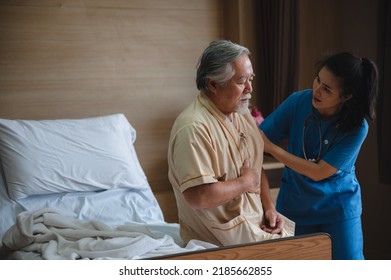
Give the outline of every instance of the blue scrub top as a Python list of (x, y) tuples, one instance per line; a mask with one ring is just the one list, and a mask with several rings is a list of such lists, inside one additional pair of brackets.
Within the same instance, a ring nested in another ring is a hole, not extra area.
[[(275, 144), (287, 138), (287, 151), (296, 156), (304, 158), (303, 147), (308, 158), (316, 158), (320, 154), (320, 158), (339, 170), (334, 175), (317, 182), (286, 167), (283, 173), (276, 207), (278, 211), (294, 221), (299, 225), (310, 225), (334, 222), (360, 216), (362, 211), (360, 186), (355, 174), (355, 163), (362, 144), (368, 132), (368, 124), (365, 119), (360, 127), (350, 133), (342, 132), (337, 129), (336, 118), (321, 120), (319, 113), (312, 105), (312, 89), (292, 93), (275, 111), (273, 111), (259, 126), (270, 140)], [(319, 151), (319, 139), (323, 145)], [(320, 125), (321, 132), (319, 132), (318, 120)]]

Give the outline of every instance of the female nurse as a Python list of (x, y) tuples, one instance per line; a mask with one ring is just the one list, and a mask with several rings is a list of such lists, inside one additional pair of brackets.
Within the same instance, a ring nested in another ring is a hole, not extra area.
[[(276, 210), (296, 222), (296, 235), (327, 232), (332, 238), (333, 259), (363, 259), (363, 237), (361, 219), (362, 207), (360, 186), (355, 173), (355, 162), (368, 132), (368, 120), (375, 119), (375, 108), (378, 86), (378, 74), (376, 65), (370, 59), (357, 57), (349, 53), (339, 53), (327, 57), (318, 63), (312, 88), (293, 93), (259, 125), (265, 144), (265, 150), (286, 166), (282, 177)], [(284, 140), (285, 145), (279, 145)]]

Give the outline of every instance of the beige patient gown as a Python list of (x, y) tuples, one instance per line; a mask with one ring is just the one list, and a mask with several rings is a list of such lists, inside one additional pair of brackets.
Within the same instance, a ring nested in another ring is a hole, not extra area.
[(249, 111), (243, 115), (233, 113), (233, 122), (218, 110), (205, 94), (200, 93), (195, 100), (180, 114), (175, 122), (170, 136), (168, 156), (169, 170), (169, 179), (173, 187), (177, 202), (181, 235), (186, 244), (190, 239), (197, 239), (220, 245), (228, 245), (252, 242), (294, 235), (294, 223), (285, 217), (285, 226), (282, 234), (270, 234), (261, 230), (260, 226), (263, 222), (263, 210), (259, 194), (245, 193), (218, 207), (197, 210), (190, 207), (185, 200), (182, 193), (188, 188), (203, 184), (229, 180), (239, 177), (244, 160), (249, 159), (250, 167), (254, 168), (261, 174), (263, 158), (263, 141), (258, 129)]

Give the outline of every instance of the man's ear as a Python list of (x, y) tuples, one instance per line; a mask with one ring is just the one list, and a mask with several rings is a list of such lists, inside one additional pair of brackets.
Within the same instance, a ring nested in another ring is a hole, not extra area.
[(208, 79), (207, 86), (208, 84), (208, 90), (213, 93), (215, 93), (217, 89), (216, 88), (216, 84), (217, 86), (216, 82), (212, 81), (213, 80)]

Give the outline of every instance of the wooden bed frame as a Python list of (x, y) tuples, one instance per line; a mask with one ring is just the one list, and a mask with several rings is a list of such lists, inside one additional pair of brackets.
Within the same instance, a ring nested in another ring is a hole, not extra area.
[[(177, 222), (177, 211), (175, 198), (168, 179), (167, 150), (170, 131), (175, 118), (196, 97), (195, 76), (198, 57), (211, 40), (225, 36), (224, 13), (228, 1), (210, 0), (184, 2), (179, 0), (167, 1), (150, 0), (146, 1), (77, 1), (57, 0), (53, 6), (42, 0), (32, 1), (6, 1), (0, 10), (1, 43), (0, 48), (0, 118), (17, 119), (46, 119), (81, 118), (118, 113), (123, 113), (138, 132), (135, 146), (140, 162), (163, 212), (167, 222)], [(188, 258), (207, 259), (331, 259), (331, 239), (323, 234), (314, 236), (291, 238), (203, 251), (186, 255), (166, 256), (172, 259), (184, 259)]]
[(331, 240), (330, 236), (324, 233), (291, 237), (269, 240), (259, 242), (237, 245), (223, 247), (225, 248), (208, 249), (192, 253), (169, 255), (160, 258), (158, 259), (171, 260), (331, 260), (332, 258)]

